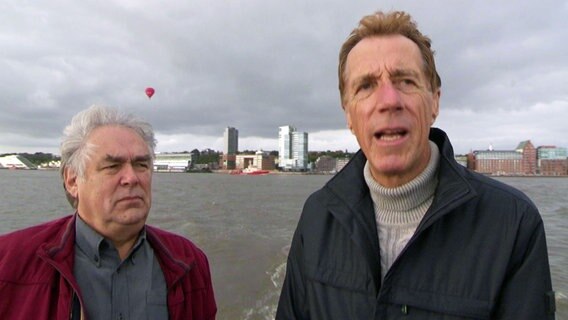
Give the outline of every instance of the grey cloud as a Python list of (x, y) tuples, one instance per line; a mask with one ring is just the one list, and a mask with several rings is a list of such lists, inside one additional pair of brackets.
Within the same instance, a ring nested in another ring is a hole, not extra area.
[[(360, 1), (349, 3), (342, 1), (235, 1), (225, 2), (197, 1), (151, 2), (123, 1), (104, 4), (94, 1), (53, 1), (48, 2), (6, 3), (0, 11), (0, 67), (3, 71), (0, 75), (0, 139), (10, 138), (14, 144), (29, 145), (29, 137), (41, 136), (56, 139), (73, 114), (92, 104), (104, 104), (117, 106), (151, 120), (157, 132), (168, 135), (183, 134), (218, 137), (225, 126), (235, 126), (246, 136), (273, 139), (279, 125), (290, 124), (309, 132), (345, 129), (337, 88), (337, 63), (339, 47), (362, 16), (378, 9), (406, 9), (413, 15), (421, 29), (432, 38), (438, 64), (443, 80), (442, 110), (473, 110), (483, 117), (497, 109), (528, 110), (537, 103), (547, 104), (568, 99), (564, 85), (568, 70), (567, 22), (568, 5), (554, 1), (518, 1), (461, 3), (400, 1)], [(156, 95), (150, 100), (143, 94), (147, 85), (156, 88)], [(464, 119), (451, 119), (460, 124)]]

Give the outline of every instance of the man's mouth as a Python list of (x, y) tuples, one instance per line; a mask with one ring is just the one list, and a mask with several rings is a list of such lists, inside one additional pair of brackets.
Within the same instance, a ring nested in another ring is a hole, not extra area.
[(120, 198), (119, 201), (133, 201), (142, 200), (142, 197), (136, 196), (128, 196), (126, 197)]
[(403, 137), (408, 133), (406, 130), (402, 129), (396, 129), (392, 130), (383, 130), (375, 133), (375, 138), (384, 141), (394, 141)]

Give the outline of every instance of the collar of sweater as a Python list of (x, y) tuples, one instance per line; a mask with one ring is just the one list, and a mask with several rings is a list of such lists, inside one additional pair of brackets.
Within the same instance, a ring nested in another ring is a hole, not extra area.
[[(420, 220), (425, 212), (425, 210), (419, 210), (419, 207), (426, 205), (426, 211), (431, 203), (438, 181), (437, 176), (437, 172), (440, 156), (438, 147), (434, 142), (430, 141), (431, 156), (428, 165), (422, 173), (409, 182), (401, 186), (394, 188), (386, 188), (375, 181), (371, 174), (369, 162), (366, 162), (364, 168), (364, 178), (369, 188), (372, 199), (374, 203), (376, 213), (387, 214), (383, 217), (391, 222), (409, 222), (415, 220)], [(401, 217), (399, 213), (408, 213), (417, 217), (407, 216)]]

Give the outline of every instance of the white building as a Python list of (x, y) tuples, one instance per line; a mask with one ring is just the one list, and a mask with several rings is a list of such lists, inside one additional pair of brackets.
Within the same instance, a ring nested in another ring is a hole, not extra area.
[(23, 157), (18, 155), (9, 155), (1, 157), (0, 158), (0, 168), (17, 169), (36, 169), (36, 166), (31, 163), (30, 161)]
[(192, 153), (158, 153), (155, 155), (154, 166), (154, 170), (160, 172), (182, 172), (187, 171), (191, 167), (192, 161)]
[(285, 170), (306, 170), (308, 167), (308, 132), (298, 132), (293, 126), (281, 126), (279, 129), (279, 167)]

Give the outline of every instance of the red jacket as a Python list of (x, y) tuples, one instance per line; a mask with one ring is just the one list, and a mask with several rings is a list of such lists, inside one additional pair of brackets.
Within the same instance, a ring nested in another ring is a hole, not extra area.
[[(74, 294), (83, 304), (79, 287), (73, 274), (75, 235), (75, 215), (0, 236), (0, 319), (70, 319)], [(147, 225), (147, 238), (154, 250), (163, 271), (168, 290), (168, 310), (170, 319), (214, 319), (217, 310), (213, 292), (209, 267), (205, 254), (190, 241), (182, 237)]]

